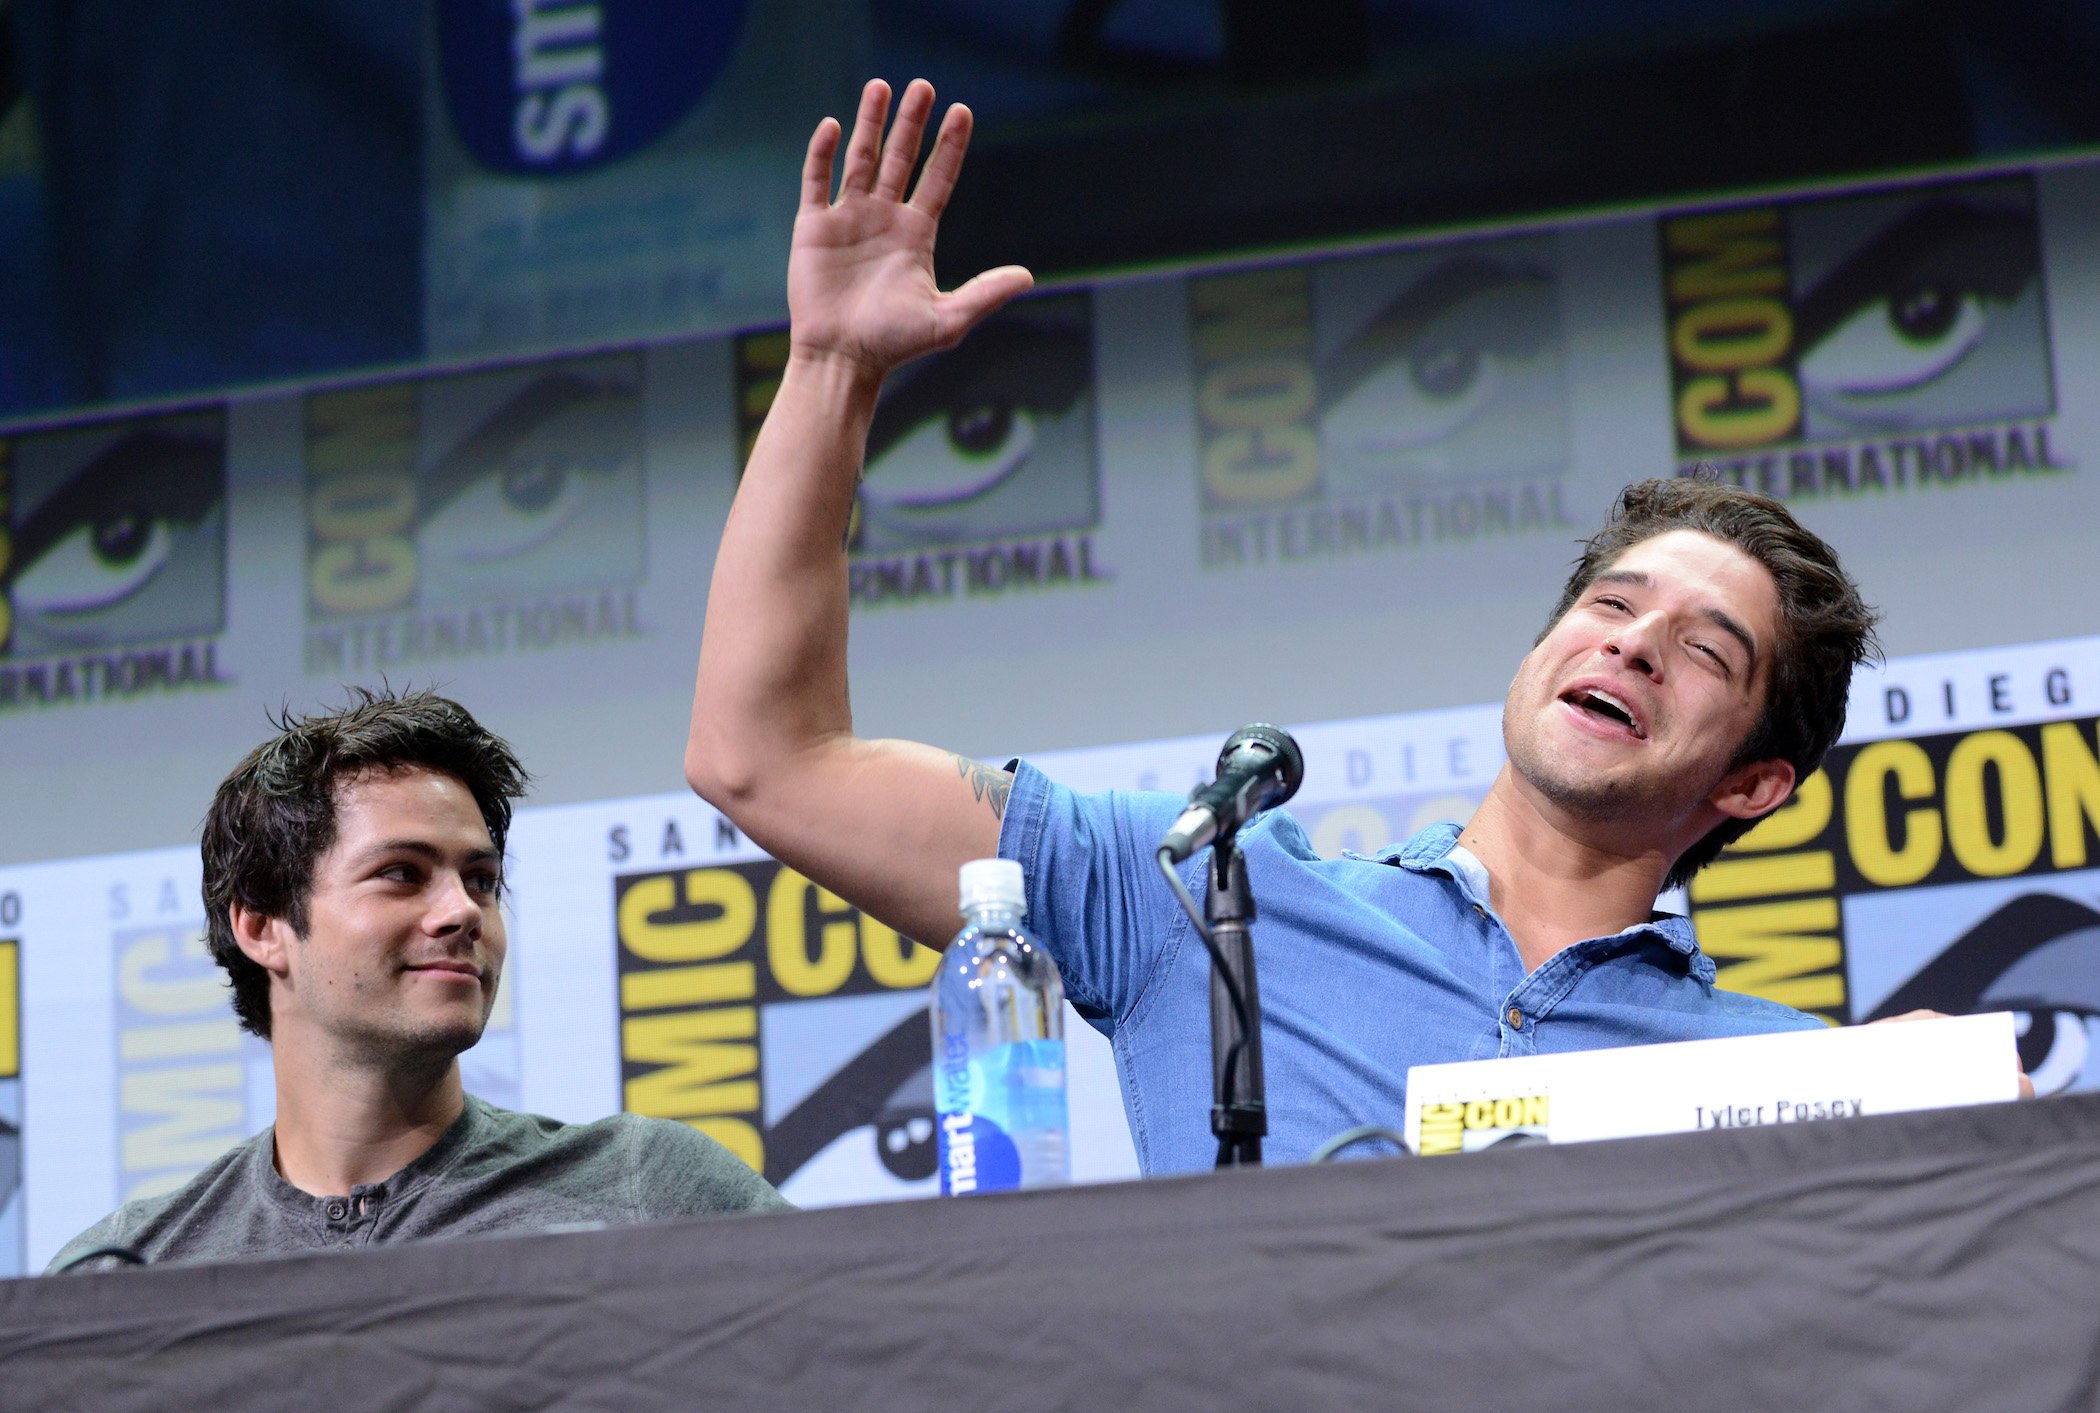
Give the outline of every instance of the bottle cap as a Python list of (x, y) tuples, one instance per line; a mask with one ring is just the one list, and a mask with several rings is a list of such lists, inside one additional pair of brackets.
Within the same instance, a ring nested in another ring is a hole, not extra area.
[(989, 905), (1008, 909), (1025, 914), (1026, 906), (1023, 872), (1018, 862), (1005, 859), (981, 859), (963, 863), (960, 872), (960, 908), (965, 914)]

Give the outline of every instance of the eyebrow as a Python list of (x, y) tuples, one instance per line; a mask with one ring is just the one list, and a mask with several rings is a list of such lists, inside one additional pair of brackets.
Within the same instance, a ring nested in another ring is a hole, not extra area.
[[(409, 853), (433, 862), (443, 862), (445, 855), (440, 849), (424, 840), (408, 838), (380, 841), (360, 852), (359, 860), (367, 860), (395, 853)], [(471, 864), (493, 861), (501, 862), (501, 854), (492, 847), (472, 850), (466, 857), (466, 863)]]
[[(1720, 608), (1708, 606), (1698, 609), (1699, 616), (1713, 623), (1740, 643), (1748, 657), (1748, 672), (1754, 677), (1758, 660), (1757, 644), (1752, 634), (1739, 620)], [(1633, 570), (1609, 570), (1598, 573), (1591, 581), (1592, 587), (1601, 583), (1616, 583), (1645, 588), (1653, 588), (1653, 578), (1645, 572)]]

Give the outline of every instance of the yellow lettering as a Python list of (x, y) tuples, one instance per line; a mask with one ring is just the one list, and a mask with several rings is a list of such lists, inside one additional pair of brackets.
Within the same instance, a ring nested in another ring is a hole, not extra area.
[(1702, 372), (1726, 372), (1763, 367), (1781, 360), (1791, 347), (1793, 331), (1791, 312), (1777, 299), (1761, 296), (1709, 301), (1684, 310), (1673, 323), (1672, 348), (1680, 362)]
[(1192, 289), (1193, 346), (1198, 356), (1207, 362), (1306, 347), (1309, 342), (1310, 308), (1304, 271), (1285, 267), (1197, 280)]
[(1688, 896), (1696, 903), (1711, 903), (1812, 892), (1827, 892), (1835, 889), (1836, 875), (1834, 857), (1828, 850), (1787, 855), (1736, 857), (1724, 855), (1692, 878)]
[(363, 540), (395, 535), (409, 527), (415, 517), (416, 499), (414, 481), (402, 472), (362, 471), (328, 478), (310, 491), (310, 526), (318, 537), (329, 540)]
[(1697, 925), (1700, 945), (1714, 960), (1742, 959), (1719, 967), (1718, 986), (1804, 1009), (1833, 1010), (1845, 1004), (1844, 978), (1840, 971), (1841, 949), (1836, 934), (1839, 921), (1838, 903), (1833, 897), (1715, 908), (1698, 914)]
[(1198, 403), (1201, 414), (1215, 426), (1233, 429), (1255, 429), (1299, 421), (1311, 412), (1318, 398), (1312, 372), (1303, 359), (1280, 357), (1242, 359), (1220, 367), (1206, 375), (1199, 390)]
[[(1983, 731), (1967, 736), (1956, 744), (1947, 763), (1945, 785), (1945, 823), (1948, 842), (1957, 860), (1970, 872), (1980, 877), (2004, 877), (2023, 871), (2037, 860), (2044, 839), (2045, 823), (2040, 774), (2032, 753), (2018, 737), (2006, 731)], [(1990, 832), (1985, 771), (1996, 771), (2003, 838), (1994, 841)]]
[(626, 1064), (658, 1066), (624, 1084), (624, 1108), (628, 1111), (667, 1118), (754, 1111), (760, 1106), (757, 1080), (743, 1078), (757, 1073), (758, 1053), (756, 1045), (742, 1042), (756, 1037), (756, 1008), (743, 1006), (629, 1018), (622, 1023), (622, 1056)]
[(1253, 431), (1233, 431), (1220, 434), (1206, 444), (1202, 458), (1206, 487), (1219, 501), (1230, 504), (1256, 504), (1294, 498), (1308, 492), (1317, 478), (1320, 464), (1318, 436), (1309, 425), (1288, 425)]
[(1709, 446), (1729, 448), (1762, 443), (1782, 437), (1792, 430), (1800, 414), (1800, 393), (1794, 379), (1781, 368), (1754, 369), (1730, 376), (1714, 374), (1693, 378), (1686, 383), (1678, 398), (1679, 424), (1687, 437)]
[(862, 958), (869, 976), (880, 986), (901, 990), (927, 985), (939, 968), (942, 953), (904, 938), (892, 929), (862, 912), (859, 921)]
[(1418, 1140), (1418, 1153), (1426, 1155), (1461, 1151), (1463, 1142), (1463, 1106), (1453, 1103), (1426, 1104), (1423, 1109)]
[(144, 1117), (152, 1122), (124, 1134), (121, 1143), (121, 1164), (126, 1174), (171, 1167), (185, 1169), (184, 1175), (216, 1157), (240, 1137), (244, 1116), (244, 1071), (238, 1060), (217, 1064), (180, 1066), (125, 1074), (120, 1081), (120, 1105), (125, 1118)]
[(119, 1056), (125, 1062), (144, 1062), (218, 1054), (239, 1054), (241, 1027), (232, 1015), (206, 1020), (136, 1027), (125, 1030), (119, 1038)]
[(215, 970), (207, 975), (170, 979), (157, 978), (153, 973), (178, 961), (196, 966), (212, 964), (204, 934), (191, 932), (182, 934), (154, 934), (138, 938), (125, 948), (118, 962), (119, 993), (129, 1007), (149, 1015), (174, 1016), (217, 1011), (227, 1003), (223, 977)]
[(310, 592), (316, 605), (335, 614), (377, 612), (398, 606), (407, 600), (417, 581), (417, 557), (413, 546), (399, 537), (350, 543), (340, 542), (322, 546), (312, 554), (309, 571)]
[[(2076, 723), (2058, 722), (2043, 727), (2040, 735), (2053, 863), (2058, 870), (2085, 867), (2089, 851), (2085, 837), (2088, 827), (2100, 832), (2100, 756)], [(2100, 723), (2096, 723), (2096, 740), (2100, 740)]]
[(1911, 885), (1926, 877), (1938, 862), (1942, 844), (1942, 825), (1938, 813), (1929, 807), (1906, 810), (1902, 817), (1904, 843), (1899, 849), (1893, 841), (1885, 801), (1886, 784), (1892, 780), (1901, 799), (1917, 801), (1932, 798), (1935, 787), (1933, 765), (1923, 748), (1909, 740), (1888, 740), (1864, 747), (1852, 761), (1845, 785), (1845, 812), (1848, 847), (1855, 868), (1870, 882), (1887, 888)]
[(1549, 1106), (1548, 1095), (1528, 1096), (1523, 1102), (1522, 1122), (1527, 1125), (1546, 1125), (1549, 1121)]
[(1730, 853), (1771, 852), (1799, 847), (1820, 836), (1832, 818), (1833, 792), (1827, 771), (1820, 768), (1799, 785), (1792, 800), (1763, 819), (1731, 847)]
[(0, 1078), (11, 1078), (20, 1075), (20, 1044), (19, 943), (11, 940), (0, 943)]
[(1783, 249), (1778, 236), (1780, 218), (1778, 211), (1767, 208), (1725, 211), (1671, 220), (1665, 227), (1665, 247), (1671, 256), (1695, 257), (1670, 263), (1669, 292), (1672, 304), (1726, 297), (1784, 293)]
[(621, 1004), (623, 1012), (662, 1009), (675, 1006), (707, 1005), (749, 1000), (756, 996), (755, 967), (751, 962), (740, 961), (699, 965), (667, 967), (627, 973), (621, 977)]
[[(666, 963), (713, 961), (739, 949), (754, 933), (758, 905), (752, 886), (741, 874), (729, 869), (699, 869), (676, 875), (661, 875), (634, 882), (619, 901), (617, 921), (621, 942), (629, 951), (648, 960)], [(680, 908), (712, 907), (720, 910), (716, 918), (666, 923), (655, 919)]]
[[(808, 879), (783, 867), (771, 883), (767, 903), (767, 957), (773, 979), (792, 996), (807, 997), (833, 994), (850, 978), (858, 952), (856, 932), (848, 903), (826, 890), (818, 889)], [(805, 916), (806, 903), (814, 891), (818, 913), (834, 920), (821, 922), (816, 931), (816, 951), (812, 955)]]

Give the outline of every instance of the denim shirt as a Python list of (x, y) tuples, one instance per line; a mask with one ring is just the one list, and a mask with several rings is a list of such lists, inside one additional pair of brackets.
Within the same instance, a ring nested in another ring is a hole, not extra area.
[[(1412, 1065), (1815, 1028), (1822, 1022), (1785, 1006), (1715, 987), (1715, 971), (1685, 918), (1661, 915), (1612, 935), (1571, 944), (1528, 975), (1513, 939), (1484, 896), (1485, 871), (1463, 851), (1454, 859), (1457, 825), (1437, 824), (1374, 856), (1319, 857), (1294, 817), (1274, 810), (1243, 829), (1239, 839), (1257, 912), (1253, 926), (1269, 1125), (1265, 1162), (1302, 1161), (1324, 1141), (1358, 1124), (1403, 1128), (1406, 1075)], [(1199, 1171), (1212, 1165), (1208, 954), (1157, 869), (1155, 849), (1186, 801), (1171, 794), (1112, 792), (1082, 796), (1018, 761), (1001, 833), (1001, 855), (1023, 865), (1028, 891), (1027, 925), (1055, 957), (1074, 1008), (1111, 1040), (1137, 1155), (1147, 1174)], [(1208, 851), (1180, 865), (1182, 879), (1200, 899)]]

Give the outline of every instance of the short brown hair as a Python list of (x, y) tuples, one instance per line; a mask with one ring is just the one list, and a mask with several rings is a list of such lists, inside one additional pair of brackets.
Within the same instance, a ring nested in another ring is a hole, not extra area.
[(285, 710), (270, 719), (280, 731), (249, 754), (221, 784), (205, 819), (202, 833), (203, 897), (211, 955), (228, 972), (235, 1014), (246, 1029), (267, 1039), (271, 1030), (268, 974), (241, 950), (231, 930), (230, 905), (236, 900), (305, 934), (315, 863), (335, 841), (337, 792), (343, 781), (369, 771), (391, 772), (420, 768), (455, 777), (472, 793), (498, 854), (504, 850), (514, 800), (522, 796), (529, 778), (507, 743), (486, 730), (459, 704), (429, 691), (401, 693), (353, 688), (353, 702), (335, 713), (299, 718)]
[[(1634, 545), (1676, 529), (1703, 531), (1743, 551), (1768, 570), (1777, 588), (1779, 628), (1761, 717), (1736, 752), (1731, 768), (1773, 758), (1792, 764), (1798, 781), (1808, 778), (1843, 731), (1852, 672), (1858, 664), (1881, 657), (1873, 628), (1879, 618), (1825, 541), (1803, 527), (1779, 501), (1712, 478), (1690, 475), (1635, 483), (1622, 490), (1604, 527), (1587, 541), (1548, 623), (1549, 632), (1597, 577)], [(1691, 846), (1673, 865), (1665, 886), (1680, 886), (1757, 822), (1729, 819)]]

